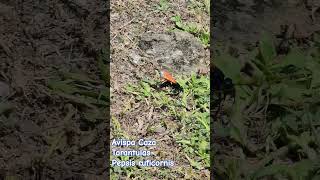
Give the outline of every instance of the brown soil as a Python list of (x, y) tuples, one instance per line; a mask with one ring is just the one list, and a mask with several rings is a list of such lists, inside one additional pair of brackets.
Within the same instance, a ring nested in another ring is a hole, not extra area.
[[(12, 104), (4, 113), (0, 112), (0, 179), (14, 178), (21, 179), (107, 179), (105, 147), (107, 122), (103, 121), (90, 126), (83, 121), (82, 113), (86, 108), (54, 93), (47, 88), (48, 78), (60, 80), (60, 72), (79, 72), (87, 74), (90, 78), (97, 81), (97, 86), (105, 86), (100, 77), (96, 58), (98, 51), (106, 47), (106, 37), (105, 37), (107, 17), (106, 2), (102, 1), (76, 1), (72, 0), (62, 1), (10, 1), (0, 1), (0, 86), (0, 105)], [(52, 140), (56, 140), (58, 147), (53, 146)], [(71, 118), (65, 117), (72, 112)], [(92, 137), (91, 139), (83, 140), (87, 137)], [(83, 144), (84, 140), (88, 144)]]

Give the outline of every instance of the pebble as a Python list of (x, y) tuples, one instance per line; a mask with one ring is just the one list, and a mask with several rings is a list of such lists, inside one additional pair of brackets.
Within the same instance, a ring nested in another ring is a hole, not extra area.
[(130, 53), (130, 57), (131, 57), (133, 63), (137, 65), (141, 64), (141, 61), (142, 57), (136, 53), (135, 52), (131, 52), (133, 53)]

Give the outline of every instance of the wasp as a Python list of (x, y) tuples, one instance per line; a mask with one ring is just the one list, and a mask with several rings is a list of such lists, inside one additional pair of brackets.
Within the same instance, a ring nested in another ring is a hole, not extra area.
[(177, 82), (173, 76), (166, 70), (161, 70), (160, 73), (160, 77), (164, 79), (164, 81), (167, 81), (172, 84), (176, 84)]
[(177, 94), (182, 91), (183, 91), (183, 88), (181, 86), (171, 74), (169, 71), (165, 70), (161, 70), (160, 72), (160, 76), (163, 80), (163, 82), (160, 86), (160, 88), (171, 86), (175, 91), (176, 93)]

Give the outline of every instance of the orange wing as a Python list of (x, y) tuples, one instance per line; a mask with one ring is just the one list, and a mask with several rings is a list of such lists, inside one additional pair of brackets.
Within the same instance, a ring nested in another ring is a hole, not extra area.
[(164, 70), (162, 70), (160, 74), (161, 74), (161, 77), (170, 82), (174, 84), (177, 83), (175, 79), (168, 71)]

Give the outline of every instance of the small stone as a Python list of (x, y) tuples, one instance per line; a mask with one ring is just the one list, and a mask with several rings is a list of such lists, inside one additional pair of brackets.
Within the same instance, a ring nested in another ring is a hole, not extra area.
[(162, 127), (163, 126), (158, 126), (157, 128), (156, 126), (155, 132), (158, 133), (162, 133), (166, 131), (166, 128)]
[(205, 65), (205, 62), (210, 61), (206, 55), (206, 51), (204, 47), (198, 39), (191, 34), (184, 32), (162, 33), (149, 33), (142, 34), (140, 39), (139, 44), (140, 49), (144, 52), (143, 55), (146, 54), (149, 56), (145, 60), (147, 64), (149, 60), (153, 62), (151, 64), (156, 63), (162, 68), (166, 69), (175, 74), (189, 74), (192, 72), (197, 72), (197, 67), (201, 65)]
[(141, 59), (142, 57), (135, 52), (132, 52), (130, 55), (131, 58), (133, 63), (137, 65), (141, 64)]

